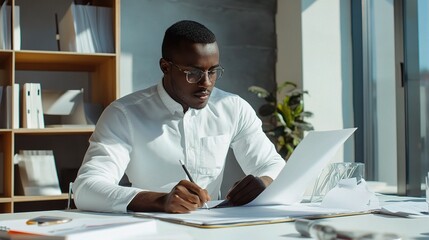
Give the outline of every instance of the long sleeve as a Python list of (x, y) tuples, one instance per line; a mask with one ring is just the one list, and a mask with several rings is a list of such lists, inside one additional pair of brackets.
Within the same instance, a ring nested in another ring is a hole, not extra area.
[(268, 138), (262, 130), (261, 124), (262, 124), (252, 107), (246, 101), (240, 101), (240, 103), (235, 105), (240, 106), (239, 113), (240, 117), (237, 119), (238, 123), (236, 124), (237, 128), (236, 133), (231, 145), (238, 162), (243, 170), (247, 174), (252, 174), (256, 176), (268, 176), (275, 179), (285, 165), (285, 161), (277, 152), (272, 142)]
[[(285, 165), (284, 161), (276, 152), (273, 145), (261, 130), (261, 122), (250, 105), (238, 96), (215, 89), (206, 107), (202, 109), (189, 109), (185, 114), (181, 105), (168, 96), (161, 83), (156, 86), (131, 94), (112, 103), (103, 113), (90, 140), (90, 144), (73, 187), (76, 206), (84, 210), (110, 212), (126, 212), (127, 206), (139, 191), (169, 192), (181, 180), (187, 178), (178, 161), (182, 158), (196, 183), (207, 190), (212, 197), (218, 196), (228, 149), (232, 147), (240, 165), (246, 173), (258, 176), (269, 176), (274, 179)], [(125, 171), (133, 187), (122, 187), (118, 185)]]
[(122, 111), (113, 105), (110, 105), (103, 113), (99, 120), (95, 131), (90, 139), (90, 145), (86, 153), (84, 160), (77, 177), (73, 185), (73, 189), (75, 204), (79, 209), (106, 212), (126, 212), (126, 208), (129, 203), (140, 190), (136, 188), (124, 187), (118, 185), (130, 160), (129, 153), (131, 150), (130, 143), (132, 136), (128, 128), (127, 119)]

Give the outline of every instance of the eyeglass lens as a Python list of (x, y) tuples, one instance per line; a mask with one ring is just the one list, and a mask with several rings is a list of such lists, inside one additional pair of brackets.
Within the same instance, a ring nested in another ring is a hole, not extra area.
[[(200, 81), (203, 77), (205, 77), (206, 72), (199, 70), (195, 69), (197, 70), (188, 71), (187, 74), (187, 81), (191, 83), (196, 83)], [(217, 68), (215, 69), (209, 70), (207, 73), (210, 81), (214, 81), (219, 79), (222, 76), (223, 70), (222, 68)]]

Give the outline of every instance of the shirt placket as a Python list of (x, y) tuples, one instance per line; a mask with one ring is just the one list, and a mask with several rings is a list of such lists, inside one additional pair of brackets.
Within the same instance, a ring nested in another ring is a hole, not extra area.
[(196, 161), (198, 150), (198, 146), (197, 142), (198, 138), (195, 134), (197, 133), (194, 129), (194, 114), (192, 114), (192, 110), (189, 110), (185, 113), (183, 122), (184, 126), (185, 140), (186, 165), (192, 177), (193, 177), (195, 181), (198, 177), (196, 173)]

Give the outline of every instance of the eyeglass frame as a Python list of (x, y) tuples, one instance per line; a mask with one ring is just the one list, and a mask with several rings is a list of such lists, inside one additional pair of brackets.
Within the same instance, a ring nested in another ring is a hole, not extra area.
[[(210, 70), (203, 71), (203, 70), (196, 68), (192, 68), (195, 70), (201, 71), (199, 72), (204, 74), (200, 74), (200, 78), (195, 82), (189, 81), (189, 79), (188, 75), (192, 73), (190, 70), (184, 70), (181, 68), (176, 64), (171, 61), (166, 61), (176, 67), (178, 70), (185, 74), (187, 82), (192, 84), (194, 83), (198, 83), (202, 80), (204, 75), (207, 75), (210, 82), (212, 83), (215, 81), (219, 80), (222, 76), (224, 72), (224, 68), (220, 65), (219, 65), (214, 68)], [(209, 71), (210, 72), (215, 70), (221, 70), (219, 77), (218, 77), (214, 80), (210, 79)]]

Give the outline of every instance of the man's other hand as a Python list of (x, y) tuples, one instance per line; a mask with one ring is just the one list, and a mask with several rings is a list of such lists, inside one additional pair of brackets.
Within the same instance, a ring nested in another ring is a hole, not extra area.
[(256, 177), (252, 175), (248, 175), (240, 181), (236, 183), (233, 187), (228, 193), (226, 197), (232, 205), (237, 206), (246, 204), (250, 202), (254, 199), (263, 191), (264, 191), (267, 186), (270, 185), (273, 180), (269, 176)]

